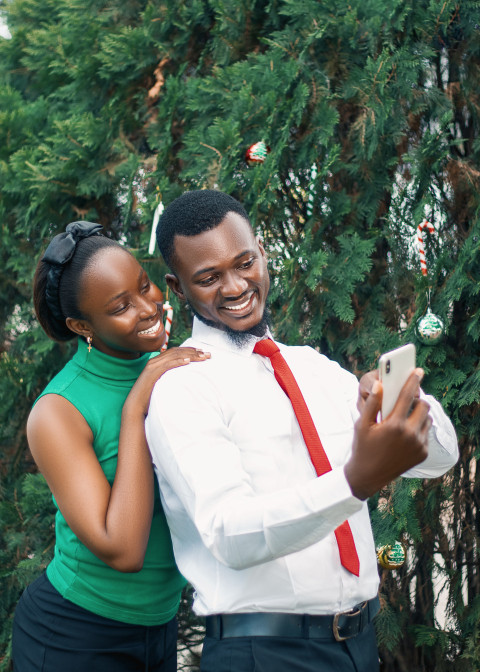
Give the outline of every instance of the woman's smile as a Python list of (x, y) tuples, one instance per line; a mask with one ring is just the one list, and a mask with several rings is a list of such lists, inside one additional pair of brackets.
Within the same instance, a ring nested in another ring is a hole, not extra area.
[(156, 337), (159, 333), (159, 332), (163, 330), (163, 323), (161, 319), (159, 318), (151, 327), (138, 332), (137, 335), (142, 337), (147, 336), (154, 336)]

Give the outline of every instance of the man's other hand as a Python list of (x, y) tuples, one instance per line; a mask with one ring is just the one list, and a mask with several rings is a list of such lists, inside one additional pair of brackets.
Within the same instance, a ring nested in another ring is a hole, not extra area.
[(417, 368), (410, 376), (402, 389), (392, 412), (383, 421), (377, 422), (382, 400), (382, 386), (373, 372), (366, 373), (360, 382), (358, 406), (361, 414), (355, 426), (352, 455), (345, 467), (345, 474), (354, 495), (362, 500), (371, 496), (397, 477), (425, 460), (428, 454), (428, 432), (432, 422), (428, 414), (430, 404), (418, 399), (423, 370)]

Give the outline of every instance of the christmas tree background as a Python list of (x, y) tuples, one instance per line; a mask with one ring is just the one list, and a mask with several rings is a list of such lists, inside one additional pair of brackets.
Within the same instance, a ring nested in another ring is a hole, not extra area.
[[(410, 340), (417, 345), (417, 361), (426, 371), (423, 388), (440, 399), (457, 428), (461, 461), (442, 480), (397, 482), (370, 502), (377, 545), (404, 541), (409, 559), (400, 570), (381, 573), (382, 611), (376, 623), (384, 672), (470, 672), (480, 669), (480, 580), (478, 567), (480, 474), (477, 468), (480, 385), (479, 352), (480, 322), (480, 139), (480, 9), (479, 2), (442, 0), (337, 0), (191, 0), (187, 1), (3, 0), (0, 6), (12, 39), (0, 39), (0, 669), (9, 671), (9, 640), (13, 610), (23, 587), (45, 567), (54, 548), (51, 496), (28, 453), (24, 423), (34, 399), (71, 353), (71, 348), (50, 342), (37, 326), (32, 312), (31, 281), (36, 260), (51, 236), (76, 219), (98, 220), (112, 237), (125, 241), (163, 288), (164, 263), (147, 252), (154, 210), (161, 199), (166, 204), (186, 189), (208, 187), (227, 191), (243, 202), (268, 250), (273, 283), (271, 303), (275, 337), (288, 343), (309, 343), (359, 376), (375, 366), (380, 353)], [(414, 330), (417, 320), (425, 313), (430, 284), (432, 310), (446, 321), (446, 336), (437, 345), (421, 345)], [(435, 234), (425, 234), (429, 277), (422, 277), (415, 242), (417, 225), (426, 217), (435, 224)], [(188, 611), (188, 594), (182, 612), (182, 647), (198, 640), (198, 625)], [(247, 165), (246, 148), (262, 139), (270, 150), (262, 164)], [(188, 332), (190, 318), (177, 307), (171, 343), (179, 344)]]

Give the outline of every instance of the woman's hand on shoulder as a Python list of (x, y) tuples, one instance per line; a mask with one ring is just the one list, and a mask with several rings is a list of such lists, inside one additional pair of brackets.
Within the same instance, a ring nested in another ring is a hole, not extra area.
[(145, 368), (134, 385), (126, 400), (124, 407), (124, 411), (134, 410), (134, 412), (141, 412), (145, 417), (147, 414), (152, 391), (155, 384), (160, 377), (169, 370), (196, 362), (202, 362), (210, 358), (210, 353), (191, 347), (174, 347), (150, 359)]

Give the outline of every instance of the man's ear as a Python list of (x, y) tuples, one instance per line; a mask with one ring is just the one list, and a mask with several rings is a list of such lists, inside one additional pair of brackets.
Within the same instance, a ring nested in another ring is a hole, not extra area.
[(171, 290), (177, 297), (180, 301), (185, 302), (186, 298), (181, 286), (180, 282), (175, 274), (166, 274), (165, 278), (168, 286)]
[(263, 257), (268, 258), (264, 247), (263, 244), (263, 240), (261, 236), (259, 235), (256, 236), (256, 241), (261, 253)]
[(76, 334), (85, 338), (89, 336), (93, 337), (93, 331), (91, 327), (87, 321), (75, 318), (67, 317), (66, 320), (66, 325), (70, 330)]

